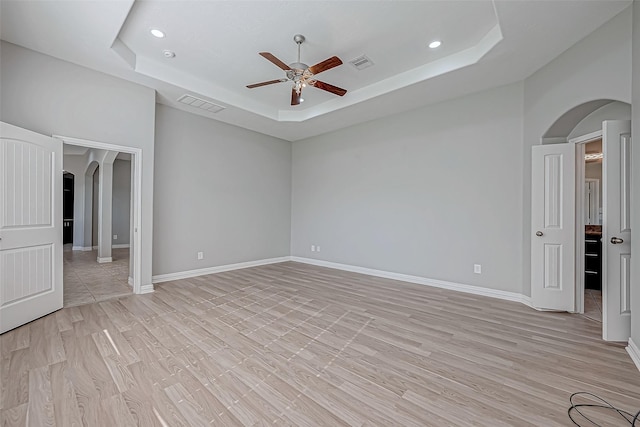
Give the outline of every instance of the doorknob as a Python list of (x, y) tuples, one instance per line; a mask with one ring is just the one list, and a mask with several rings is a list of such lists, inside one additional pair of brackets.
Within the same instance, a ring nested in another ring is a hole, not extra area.
[(534, 234), (537, 234), (535, 235), (539, 237), (543, 236), (543, 232), (539, 231), (538, 231)]
[(616, 237), (612, 237), (610, 241), (613, 244), (620, 244), (624, 242), (623, 239)]

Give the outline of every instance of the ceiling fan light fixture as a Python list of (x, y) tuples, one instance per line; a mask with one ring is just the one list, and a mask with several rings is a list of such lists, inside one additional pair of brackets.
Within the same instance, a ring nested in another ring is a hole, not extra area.
[(152, 35), (157, 38), (163, 38), (165, 37), (165, 33), (163, 31), (156, 28), (153, 28), (149, 30), (151, 34)]
[(430, 42), (428, 46), (429, 48), (434, 49), (440, 47), (442, 43), (440, 40), (435, 40), (431, 42)]

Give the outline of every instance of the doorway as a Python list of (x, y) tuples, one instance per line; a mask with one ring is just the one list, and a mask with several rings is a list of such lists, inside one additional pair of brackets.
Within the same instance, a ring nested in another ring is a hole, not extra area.
[(587, 139), (583, 136), (570, 141), (576, 143), (577, 157), (576, 180), (576, 193), (581, 194), (583, 198), (578, 197), (576, 205), (576, 223), (578, 229), (576, 235), (576, 266), (580, 266), (576, 276), (576, 293), (581, 292), (582, 298), (576, 297), (577, 306), (576, 311), (591, 320), (602, 323), (602, 286), (603, 280), (602, 251), (603, 185), (602, 167), (604, 158), (602, 143), (602, 136), (592, 136)]
[[(62, 141), (66, 146), (86, 150), (93, 149), (113, 152), (120, 156), (119, 160), (127, 159), (130, 164), (129, 180), (130, 184), (128, 229), (123, 233), (128, 235), (128, 244), (119, 243), (124, 235), (118, 231), (113, 250), (119, 251), (124, 248), (123, 254), (115, 254), (122, 264), (128, 270), (127, 281), (131, 291), (136, 294), (150, 291), (142, 288), (141, 279), (141, 262), (142, 258), (139, 228), (140, 224), (142, 197), (141, 191), (142, 179), (142, 150), (137, 148), (55, 135), (53, 136)], [(93, 251), (92, 227), (87, 227), (82, 244), (82, 249), (87, 252)], [(93, 169), (88, 169), (84, 178), (86, 188), (93, 185), (93, 176), (98, 164), (94, 162)], [(85, 196), (84, 206), (91, 205), (93, 199)], [(78, 230), (81, 224), (74, 224), (74, 229)], [(76, 182), (80, 178), (76, 176)], [(79, 207), (78, 202), (74, 206)], [(110, 232), (109, 237), (113, 237)], [(128, 248), (120, 245), (128, 246)]]
[[(558, 118), (541, 138), (541, 144), (532, 147), (532, 183), (531, 294), (532, 306), (538, 309), (562, 311), (585, 314), (585, 283), (593, 279), (587, 277), (588, 256), (601, 263), (589, 271), (601, 285), (601, 306), (603, 339), (609, 341), (626, 341), (630, 333), (630, 265), (631, 259), (630, 238), (630, 149), (631, 145), (630, 104), (608, 100), (597, 100), (578, 105)], [(602, 158), (602, 172), (600, 181), (587, 181), (587, 143), (602, 139), (602, 153), (589, 153)], [(602, 207), (595, 209), (595, 193), (586, 193), (587, 187), (593, 190), (597, 188)], [(595, 247), (586, 248), (587, 243), (596, 243)], [(593, 220), (602, 224), (587, 224)]]
[[(73, 170), (80, 178), (75, 186), (78, 196), (74, 206), (67, 204), (69, 214), (77, 225), (78, 233), (73, 237), (71, 242), (65, 240), (63, 269), (64, 295), (64, 306), (68, 307), (101, 301), (132, 294), (134, 289), (129, 285), (130, 259), (131, 201), (132, 188), (131, 175), (131, 155), (64, 144), (64, 168)], [(107, 251), (100, 251), (100, 244), (108, 245)], [(103, 227), (102, 221), (109, 221), (108, 228)], [(65, 216), (65, 226), (72, 221), (68, 221)], [(99, 230), (104, 235), (99, 238)]]

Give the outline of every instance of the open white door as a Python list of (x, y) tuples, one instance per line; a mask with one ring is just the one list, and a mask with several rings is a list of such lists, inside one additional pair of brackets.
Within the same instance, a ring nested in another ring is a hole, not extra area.
[(63, 303), (62, 280), (62, 142), (52, 138), (0, 122), (0, 334), (62, 308)]
[(559, 144), (541, 145), (532, 147), (532, 226), (531, 249), (531, 292), (532, 304), (535, 308), (564, 311), (575, 311), (575, 305), (575, 173), (575, 144)]
[(603, 275), (603, 339), (610, 341), (627, 341), (630, 336), (631, 325), (630, 296), (631, 229), (630, 225), (631, 217), (630, 201), (631, 193), (630, 185), (631, 123), (625, 120), (603, 121), (603, 187), (603, 222), (602, 247), (603, 261), (602, 265)]

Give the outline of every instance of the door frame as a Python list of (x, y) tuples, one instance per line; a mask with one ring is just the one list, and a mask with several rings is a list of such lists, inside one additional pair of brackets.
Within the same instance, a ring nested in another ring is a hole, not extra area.
[[(576, 193), (575, 201), (576, 205), (575, 214), (576, 239), (575, 248), (575, 254), (576, 258), (575, 263), (575, 308), (574, 313), (584, 314), (584, 294), (585, 290), (584, 273), (585, 266), (584, 237), (585, 233), (584, 231), (585, 223), (584, 219), (585, 189), (585, 145), (590, 142), (602, 139), (603, 135), (603, 129), (573, 138), (567, 141), (576, 145)], [(602, 287), (603, 294), (606, 288), (603, 282)]]
[(52, 137), (61, 140), (65, 144), (112, 151), (116, 151), (131, 154), (132, 176), (133, 174), (132, 187), (132, 210), (131, 225), (133, 237), (131, 244), (131, 249), (133, 253), (133, 265), (130, 265), (130, 276), (133, 280), (132, 286), (134, 294), (139, 294), (148, 292), (148, 290), (143, 290), (141, 280), (141, 265), (142, 257), (140, 228), (141, 230), (141, 216), (142, 196), (141, 192), (142, 184), (142, 149), (138, 148), (113, 144), (58, 135), (52, 135)]

